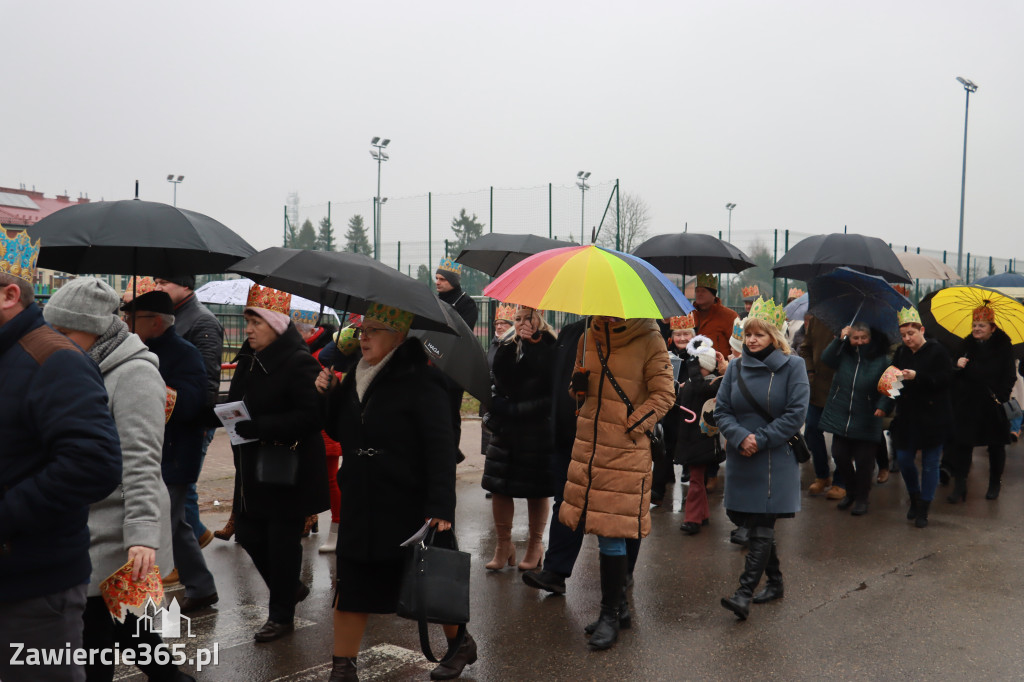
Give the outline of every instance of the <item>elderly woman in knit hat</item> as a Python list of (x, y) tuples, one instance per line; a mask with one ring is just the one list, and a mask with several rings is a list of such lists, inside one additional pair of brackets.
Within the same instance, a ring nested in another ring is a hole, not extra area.
[[(301, 539), (306, 518), (330, 508), (319, 402), (314, 383), (321, 369), (289, 318), (290, 294), (253, 284), (244, 310), (246, 339), (235, 361), (237, 365), (228, 394), (228, 402), (243, 401), (252, 420), (236, 423), (237, 434), (255, 440), (233, 447), (236, 472), (233, 508), (237, 541), (244, 547), (270, 590), (269, 619), (254, 635), (257, 642), (270, 642), (293, 631), (295, 604), (306, 597), (310, 589), (299, 581), (302, 555)], [(258, 453), (263, 445), (283, 444), (291, 446), (298, 460), (298, 470), (293, 485), (266, 482), (257, 470)]]
[[(410, 549), (400, 546), (428, 521), (439, 531), (451, 530), (455, 512), (455, 473), (457, 449), (446, 401), (446, 381), (437, 368), (431, 366), (419, 340), (406, 338), (414, 316), (410, 312), (374, 303), (365, 314), (359, 337), (361, 356), (356, 366), (341, 381), (326, 367), (316, 380), (316, 389), (325, 396), (326, 433), (340, 442), (344, 454), (339, 479), (341, 490), (341, 524), (338, 536), (332, 681), (357, 680), (356, 660), (369, 614), (395, 614), (403, 570)], [(477, 658), (476, 644), (468, 634), (452, 659), (431, 671), (431, 679), (454, 679)], [(456, 638), (458, 626), (444, 625), (445, 634), (450, 643)]]

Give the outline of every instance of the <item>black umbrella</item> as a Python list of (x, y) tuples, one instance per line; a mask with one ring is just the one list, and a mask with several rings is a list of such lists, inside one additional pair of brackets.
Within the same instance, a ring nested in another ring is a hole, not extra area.
[(498, 276), (529, 256), (548, 250), (573, 245), (570, 243), (537, 236), (532, 234), (522, 235), (495, 233), (490, 233), (475, 240), (464, 248), (454, 260), (459, 263), (493, 276)]
[(449, 325), (457, 334), (441, 333), (429, 330), (413, 329), (409, 335), (419, 339), (431, 361), (442, 371), (466, 391), (478, 399), (485, 405), (489, 405), (491, 398), (491, 383), (489, 367), (482, 346), (470, 328), (452, 306), (442, 302), (442, 309)]
[(843, 266), (868, 274), (880, 276), (891, 282), (911, 283), (911, 278), (891, 248), (882, 239), (856, 234), (835, 233), (826, 235), (815, 235), (802, 240), (790, 249), (772, 268), (775, 277), (809, 281)]
[(229, 270), (249, 277), (258, 283), (307, 298), (346, 313), (365, 313), (371, 303), (378, 303), (399, 308), (414, 314), (413, 327), (438, 331), (454, 334), (440, 300), (422, 283), (365, 255), (348, 252), (328, 252), (271, 247), (233, 265)]
[(705, 272), (722, 273), (737, 273), (757, 265), (745, 253), (730, 243), (707, 234), (685, 233), (674, 233), (655, 236), (647, 240), (634, 249), (633, 254), (645, 260), (662, 272), (685, 275), (694, 275)]
[(240, 260), (256, 253), (256, 249), (223, 224), (203, 214), (160, 203), (135, 199), (77, 204), (53, 213), (27, 229), (31, 237), (42, 240), (38, 266), (70, 273), (129, 274), (172, 274), (177, 275), (219, 273)]

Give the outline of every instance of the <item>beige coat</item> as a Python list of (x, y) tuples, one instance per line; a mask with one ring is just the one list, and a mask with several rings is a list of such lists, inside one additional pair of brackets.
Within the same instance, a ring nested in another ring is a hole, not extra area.
[[(585, 532), (611, 538), (643, 538), (650, 532), (651, 451), (648, 433), (674, 404), (673, 377), (665, 343), (654, 320), (636, 319), (608, 324), (595, 318), (578, 345), (576, 367), (589, 370), (587, 397), (578, 416), (576, 437), (559, 515), (560, 521), (574, 530), (584, 518)], [(607, 360), (608, 367), (634, 409), (631, 414), (608, 378), (598, 357), (598, 345)]]

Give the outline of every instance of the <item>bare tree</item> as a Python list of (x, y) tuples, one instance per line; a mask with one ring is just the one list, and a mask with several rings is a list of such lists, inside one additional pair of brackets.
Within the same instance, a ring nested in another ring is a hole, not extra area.
[[(646, 202), (638, 195), (622, 192), (619, 203), (620, 221), (619, 242), (619, 250), (628, 253), (648, 238), (651, 219), (650, 210)], [(616, 235), (613, 205), (601, 229), (597, 242), (601, 246), (614, 249), (616, 245)]]

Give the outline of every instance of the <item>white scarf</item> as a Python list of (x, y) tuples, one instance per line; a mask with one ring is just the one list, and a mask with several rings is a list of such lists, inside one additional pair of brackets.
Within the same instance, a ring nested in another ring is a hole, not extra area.
[(376, 365), (370, 365), (364, 358), (360, 358), (355, 370), (355, 378), (357, 394), (358, 399), (362, 402), (364, 396), (371, 383), (383, 367), (387, 364), (394, 354), (397, 349), (397, 347), (384, 356)]

